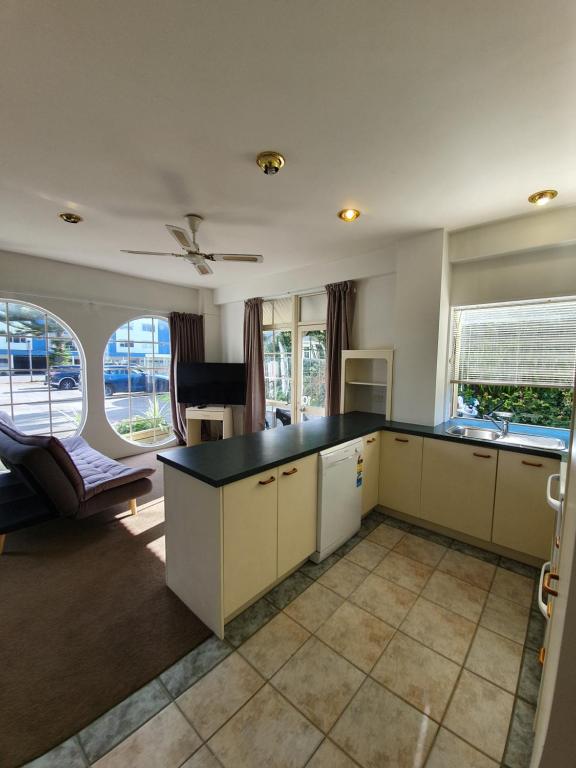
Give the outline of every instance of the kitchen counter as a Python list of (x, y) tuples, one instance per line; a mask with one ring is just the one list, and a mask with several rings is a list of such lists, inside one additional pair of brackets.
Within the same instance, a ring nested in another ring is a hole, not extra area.
[[(344, 414), (321, 418), (302, 423), (189, 447), (181, 447), (159, 452), (158, 460), (214, 487), (220, 487), (279, 465), (289, 462), (380, 430), (397, 432), (436, 439), (482, 446), (488, 445), (501, 451), (510, 451), (551, 458), (561, 458), (565, 452), (465, 438), (447, 433), (446, 429), (452, 422), (431, 426), (389, 421), (382, 415), (356, 411)], [(527, 429), (522, 427), (522, 433), (526, 434)]]

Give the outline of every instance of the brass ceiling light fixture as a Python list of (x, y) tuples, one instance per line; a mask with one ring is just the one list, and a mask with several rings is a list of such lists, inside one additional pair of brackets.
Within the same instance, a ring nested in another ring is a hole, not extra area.
[(552, 200), (557, 197), (559, 191), (552, 189), (547, 189), (536, 192), (532, 194), (528, 197), (528, 201), (532, 204), (540, 206), (546, 205)]
[(265, 175), (276, 175), (285, 164), (285, 158), (279, 153), (275, 151), (265, 151), (258, 154), (256, 160), (257, 163)]
[(338, 212), (338, 217), (343, 221), (348, 222), (352, 222), (356, 220), (361, 215), (359, 210), (350, 208), (346, 208)]
[(67, 223), (74, 224), (81, 223), (84, 219), (80, 216), (72, 212), (63, 212), (58, 214), (59, 218), (63, 220), (63, 221)]

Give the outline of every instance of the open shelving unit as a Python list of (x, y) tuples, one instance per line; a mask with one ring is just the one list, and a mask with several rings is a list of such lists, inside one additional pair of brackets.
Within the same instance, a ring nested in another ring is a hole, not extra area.
[(393, 349), (372, 350), (343, 350), (342, 355), (340, 409), (342, 413), (357, 410), (386, 415), (386, 419), (391, 419), (392, 407), (392, 393)]

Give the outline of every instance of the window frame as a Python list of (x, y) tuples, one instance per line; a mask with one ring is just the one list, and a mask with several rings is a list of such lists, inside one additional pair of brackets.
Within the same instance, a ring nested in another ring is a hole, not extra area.
[[(460, 386), (465, 383), (478, 386), (509, 387), (519, 389), (545, 389), (562, 390), (569, 387), (531, 384), (503, 383), (486, 383), (486, 381), (473, 381), (465, 382), (453, 379), (454, 369), (454, 359), (457, 353), (456, 346), (455, 317), (456, 313), (463, 310), (486, 309), (501, 307), (525, 307), (533, 305), (551, 304), (557, 302), (572, 302), (576, 309), (576, 296), (566, 296), (564, 297), (551, 297), (510, 301), (506, 302), (491, 302), (479, 304), (461, 305), (455, 305), (450, 308), (449, 343), (449, 352), (447, 368), (447, 381), (448, 399), (447, 408), (449, 419), (457, 421), (482, 421), (482, 416), (458, 415), (458, 391)], [(566, 427), (547, 426), (511, 420), (510, 424), (526, 428), (566, 431)], [(574, 396), (576, 394), (576, 390), (573, 382), (571, 388)]]
[[(52, 338), (48, 332), (48, 317), (64, 329), (69, 336), (69, 340), (74, 344), (78, 355), (80, 372), (78, 390), (80, 397), (53, 402), (75, 402), (81, 399), (81, 417), (74, 433), (74, 437), (81, 435), (86, 424), (88, 413), (88, 397), (86, 383), (87, 366), (85, 353), (79, 338), (70, 325), (53, 312), (37, 304), (17, 298), (0, 297), (0, 305), (5, 304), (7, 316), (6, 334), (0, 334), (6, 337), (7, 345), (7, 357), (8, 367), (4, 370), (8, 372), (10, 399), (9, 405), (0, 405), (0, 410), (9, 409), (10, 417), (16, 422), (14, 415), (14, 406), (47, 404), (50, 428), (48, 435), (58, 437), (59, 432), (54, 432), (53, 428), (52, 407), (53, 409), (52, 387), (47, 383), (47, 400), (14, 403), (12, 374), (16, 369), (10, 367), (10, 346), (11, 336), (9, 332), (10, 324), (8, 305), (17, 304), (36, 311), (45, 316), (45, 331), (43, 335), (13, 335), (21, 340), (17, 343), (26, 343), (26, 339), (43, 339), (46, 347), (46, 361), (45, 376), (49, 376), (50, 369), (58, 366), (51, 366), (49, 362), (49, 348), (48, 341)], [(33, 434), (46, 434), (42, 432)]]
[[(121, 323), (110, 335), (105, 344), (102, 357), (101, 376), (102, 388), (104, 399), (104, 412), (108, 424), (115, 435), (130, 445), (147, 449), (154, 449), (167, 446), (174, 441), (173, 427), (170, 423), (169, 437), (161, 442), (142, 442), (131, 438), (133, 433), (132, 426), (133, 417), (132, 408), (132, 399), (139, 394), (132, 391), (132, 381), (131, 372), (142, 369), (146, 373), (145, 368), (140, 364), (131, 364), (132, 351), (134, 344), (138, 344), (131, 339), (130, 327), (132, 323), (145, 319), (158, 320), (166, 323), (170, 335), (169, 321), (168, 317), (160, 314), (149, 313), (135, 315)], [(128, 421), (131, 428), (126, 436), (118, 432), (109, 417), (106, 406), (107, 401), (118, 396), (114, 393), (107, 397), (105, 390), (105, 370), (114, 367), (118, 367), (118, 374), (127, 377), (127, 391), (120, 395), (128, 398)], [(108, 346), (117, 333), (126, 326), (126, 338), (113, 340), (117, 350), (122, 349), (122, 359), (126, 359), (125, 363), (106, 362)], [(152, 331), (142, 331), (152, 335), (152, 341), (141, 342), (152, 345), (152, 358), (160, 357), (159, 347), (160, 341), (154, 338), (156, 334), (154, 321), (152, 323)], [(155, 401), (158, 394), (165, 394), (170, 395), (170, 381), (168, 390), (164, 393), (156, 392), (156, 383), (153, 379), (153, 391), (149, 393)], [(172, 356), (170, 351), (169, 356), (169, 367), (171, 364)], [(170, 336), (169, 334), (168, 344), (170, 344)], [(155, 374), (155, 366), (152, 370)]]

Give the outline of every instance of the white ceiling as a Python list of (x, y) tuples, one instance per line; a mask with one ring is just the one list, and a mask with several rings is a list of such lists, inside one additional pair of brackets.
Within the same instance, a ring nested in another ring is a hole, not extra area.
[[(211, 287), (368, 251), (399, 236), (438, 227), (459, 228), (528, 212), (527, 194), (550, 185), (561, 192), (554, 205), (576, 204), (576, 3), (572, 0), (293, 0), (28, 0), (4, 0), (0, 12), (0, 247), (176, 283)], [(187, 211), (205, 215), (199, 243), (208, 250), (263, 253), (264, 265), (215, 265), (215, 275), (201, 279), (191, 266), (174, 259), (124, 255), (119, 249), (170, 250), (175, 246), (162, 223), (179, 224)], [(258, 150), (276, 149), (286, 154), (287, 166), (277, 177), (265, 177), (253, 162)], [(352, 204), (364, 213), (354, 225), (336, 219), (337, 210)], [(78, 227), (61, 223), (56, 214), (63, 210), (77, 210), (86, 220)]]

